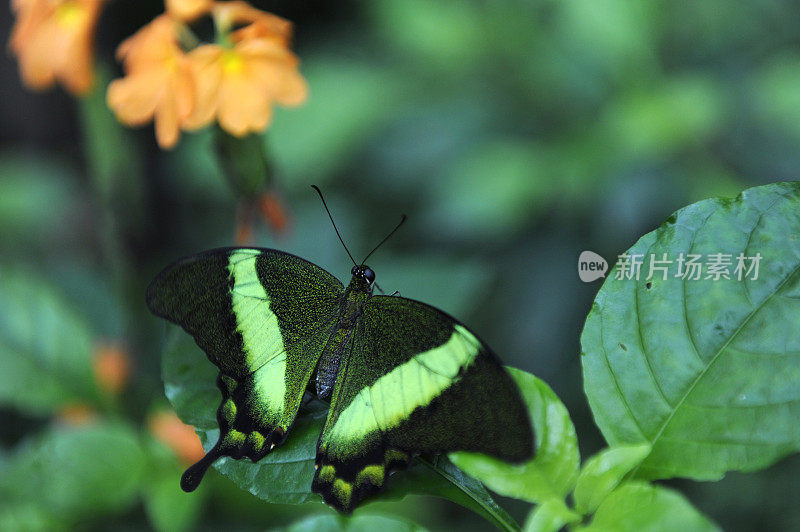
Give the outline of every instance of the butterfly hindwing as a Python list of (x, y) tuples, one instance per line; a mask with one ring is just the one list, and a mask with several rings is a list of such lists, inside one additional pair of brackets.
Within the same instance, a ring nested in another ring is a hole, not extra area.
[(152, 312), (182, 326), (194, 339), (220, 371), (218, 381), (223, 397), (217, 416), (220, 426), (220, 437), (214, 449), (184, 474), (181, 485), (188, 491), (196, 487), (209, 465), (220, 456), (258, 460), (284, 441), (297, 413), (302, 398), (335, 321), (343, 287), (340, 281), (318, 266), (292, 255), (275, 250), (262, 249), (228, 248), (204, 253), (191, 257), (165, 269), (147, 289), (147, 303)]
[(472, 333), (449, 316), (428, 305), (400, 297), (374, 296), (366, 304), (352, 341), (349, 357), (343, 361), (333, 394), (329, 414), (318, 445), (317, 469), (312, 486), (331, 505), (344, 512), (351, 512), (362, 499), (384, 488), (389, 472), (408, 464), (413, 454), (449, 452), (459, 450), (481, 452), (512, 461), (526, 460), (533, 454), (533, 438), (529, 418), (518, 389), (493, 353)]

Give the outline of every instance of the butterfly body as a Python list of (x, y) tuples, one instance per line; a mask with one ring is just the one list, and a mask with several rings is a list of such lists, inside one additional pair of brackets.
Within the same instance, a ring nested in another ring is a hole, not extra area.
[(185, 328), (220, 371), (217, 383), (223, 395), (217, 415), (221, 437), (207, 455), (184, 474), (181, 484), (187, 492), (196, 488), (208, 467), (220, 456), (258, 460), (286, 441), (304, 395), (309, 392), (331, 404), (318, 444), (312, 489), (338, 510), (349, 514), (363, 499), (383, 489), (391, 471), (407, 466), (414, 454), (462, 450), (486, 453), (506, 460), (521, 461), (533, 455), (533, 440), (529, 417), (516, 386), (489, 348), (461, 323), (431, 306), (406, 298), (373, 294), (374, 271), (363, 265), (354, 267), (347, 287), (326, 271), (299, 257), (271, 249), (225, 248), (189, 257), (165, 269), (148, 287), (147, 302), (151, 311)]
[(338, 318), (320, 359), (316, 376), (316, 393), (319, 399), (327, 399), (332, 392), (342, 359), (348, 351), (358, 319), (362, 316), (364, 307), (372, 294), (372, 288), (363, 277), (354, 275), (342, 296)]

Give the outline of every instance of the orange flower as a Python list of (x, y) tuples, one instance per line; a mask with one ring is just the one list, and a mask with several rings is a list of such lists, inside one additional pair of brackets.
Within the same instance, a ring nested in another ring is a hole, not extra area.
[(164, 410), (151, 415), (148, 421), (149, 429), (152, 435), (171, 449), (183, 462), (190, 464), (198, 461), (206, 454), (199, 439), (191, 426), (184, 424), (174, 412)]
[(104, 0), (12, 0), (12, 9), (18, 17), (9, 42), (10, 49), (17, 56), (23, 83), (34, 89), (45, 89), (51, 87), (57, 79), (73, 94), (82, 95), (90, 90), (93, 79), (93, 51), (94, 31)]
[(215, 17), (218, 27), (225, 28), (241, 22), (249, 22), (248, 26), (230, 34), (233, 46), (229, 48), (214, 44), (199, 46), (188, 54), (195, 79), (197, 92), (195, 109), (184, 125), (188, 129), (198, 129), (207, 125), (216, 117), (221, 127), (232, 134), (240, 137), (249, 133), (263, 131), (271, 121), (273, 101), (288, 106), (298, 105), (305, 101), (307, 94), (306, 82), (297, 70), (299, 60), (288, 48), (291, 26), (287, 21), (255, 9), (242, 2), (229, 2), (215, 6)]
[(108, 88), (107, 103), (121, 122), (134, 126), (146, 123), (154, 119), (158, 144), (164, 149), (174, 147), (180, 136), (181, 123), (192, 113), (194, 98), (194, 86), (186, 55), (179, 46), (176, 35), (176, 24), (167, 14), (158, 17), (120, 45), (117, 52), (120, 59), (125, 63), (126, 77), (113, 81)]
[(165, 0), (166, 9), (168, 13), (177, 19), (188, 22), (197, 18), (210, 12), (213, 5), (213, 0)]
[(97, 417), (97, 412), (89, 405), (81, 403), (72, 403), (64, 406), (57, 412), (56, 417), (57, 421), (66, 425), (73, 426), (80, 426), (87, 425), (95, 421)]
[(96, 380), (101, 389), (110, 394), (115, 395), (119, 394), (126, 386), (130, 377), (131, 369), (130, 358), (126, 350), (120, 345), (112, 343), (105, 343), (97, 346), (94, 356), (93, 367)]
[(237, 25), (249, 25), (242, 29), (247, 31), (238, 30), (234, 34), (234, 40), (239, 40), (249, 33), (251, 37), (259, 36), (264, 37), (278, 37), (288, 46), (292, 31), (292, 24), (287, 20), (270, 13), (265, 12), (255, 8), (243, 1), (231, 1), (227, 2), (217, 2), (214, 6), (213, 13), (216, 25), (221, 31), (227, 33)]

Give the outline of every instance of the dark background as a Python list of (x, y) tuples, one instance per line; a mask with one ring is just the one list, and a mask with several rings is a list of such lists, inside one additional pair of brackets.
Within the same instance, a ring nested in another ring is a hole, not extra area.
[[(266, 138), (275, 173), (272, 184), (289, 212), (289, 229), (281, 235), (261, 221), (254, 243), (295, 252), (347, 280), (349, 263), (310, 184), (321, 186), (353, 255), (364, 255), (406, 212), (409, 223), (369, 261), (382, 288), (436, 305), (470, 325), (507, 363), (531, 371), (548, 382), (568, 407), (577, 429), (584, 459), (604, 445), (582, 393), (579, 334), (600, 281), (584, 285), (577, 276), (577, 257), (583, 249), (598, 252), (610, 261), (684, 205), (715, 195), (733, 196), (749, 186), (798, 178), (800, 122), (800, 3), (768, 0), (734, 3), (720, 0), (657, 2), (563, 0), (537, 1), (352, 0), (343, 2), (253, 1), (255, 5), (295, 21), (295, 46), (311, 89), (310, 101), (298, 110), (279, 110)], [(233, 242), (237, 201), (210, 150), (209, 133), (186, 135), (175, 151), (159, 151), (150, 126), (124, 133), (124, 154), (108, 147), (109, 158), (125, 160), (113, 201), (104, 203), (87, 165), (86, 115), (79, 103), (59, 89), (40, 94), (22, 88), (13, 58), (6, 54), (0, 64), (0, 261), (24, 267), (60, 286), (95, 323), (100, 336), (125, 339), (134, 362), (135, 375), (126, 396), (127, 414), (135, 421), (164, 396), (157, 370), (164, 327), (144, 309), (143, 288), (156, 272), (179, 256)], [(727, 530), (800, 528), (798, 497), (800, 462), (795, 456), (755, 475), (732, 473), (719, 483), (669, 482)], [(303, 509), (274, 510), (222, 479), (219, 495), (204, 512), (203, 521), (261, 528), (288, 521)], [(162, 2), (121, 0), (107, 6), (98, 29), (98, 59), (104, 72), (121, 73), (112, 56), (116, 45), (162, 10)], [(459, 523), (479, 530), (487, 524), (447, 502), (413, 499), (392, 509), (434, 527)], [(0, 442), (9, 449), (49, 420), (8, 408), (0, 409)], [(139, 510), (106, 518), (102, 525), (146, 526)], [(0, 35), (8, 35), (12, 16), (0, 10)], [(522, 519), (526, 507), (505, 500), (512, 514)]]

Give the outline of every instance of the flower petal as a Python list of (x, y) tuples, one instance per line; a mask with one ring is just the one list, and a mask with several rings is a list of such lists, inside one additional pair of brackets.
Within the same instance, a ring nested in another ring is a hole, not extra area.
[(78, 33), (64, 36), (62, 47), (63, 58), (56, 66), (57, 76), (68, 90), (74, 94), (82, 95), (88, 92), (91, 88), (94, 77), (94, 65), (92, 32), (87, 28)]
[(50, 87), (57, 78), (66, 89), (75, 94), (83, 94), (90, 90), (94, 71), (93, 36), (98, 17), (105, 0), (72, 0), (68, 2), (63, 0), (13, 0), (12, 8), (18, 16), (9, 44), (12, 50), (18, 57), (21, 75), (26, 85), (39, 89)]
[(178, 115), (178, 106), (174, 94), (170, 94), (160, 101), (156, 109), (155, 118), (155, 129), (157, 142), (162, 149), (171, 149), (176, 145), (180, 135), (180, 121)]
[(153, 70), (127, 76), (124, 78), (115, 80), (110, 83), (107, 94), (107, 104), (114, 111), (118, 120), (126, 124), (134, 126), (141, 125), (147, 122), (153, 117), (159, 102), (166, 78), (163, 71)]
[(218, 27), (228, 30), (239, 24), (259, 23), (259, 27), (250, 31), (261, 31), (280, 36), (287, 41), (291, 37), (292, 29), (292, 23), (276, 15), (259, 10), (244, 1), (235, 0), (226, 2), (217, 2), (214, 7), (213, 14)]
[(188, 54), (188, 61), (194, 82), (195, 92), (193, 111), (183, 122), (184, 129), (191, 130), (199, 129), (207, 125), (212, 121), (217, 110), (218, 94), (222, 76), (221, 58), (223, 51), (218, 45), (204, 45), (196, 48)]
[(178, 19), (184, 21), (189, 22), (210, 12), (213, 5), (213, 0), (165, 0), (166, 9), (169, 14)]
[(307, 83), (294, 66), (279, 61), (260, 59), (251, 59), (247, 62), (250, 65), (253, 79), (258, 81), (264, 88), (269, 98), (285, 106), (295, 106), (303, 103), (307, 99), (308, 91)]
[(221, 127), (235, 136), (243, 136), (248, 133), (264, 130), (270, 122), (272, 115), (269, 99), (262, 86), (245, 75), (228, 75), (220, 86), (218, 118)]
[(50, 87), (55, 79), (55, 71), (53, 59), (53, 54), (57, 54), (59, 49), (58, 45), (59, 37), (58, 32), (38, 29), (24, 45), (19, 54), (19, 65), (22, 78), (26, 85), (35, 89), (44, 89)]
[(182, 54), (182, 50), (178, 46), (176, 34), (175, 21), (167, 15), (162, 15), (157, 17), (119, 45), (117, 49), (117, 58), (125, 63), (126, 70), (130, 72), (139, 68), (147, 68), (156, 63), (162, 63), (177, 54)]

